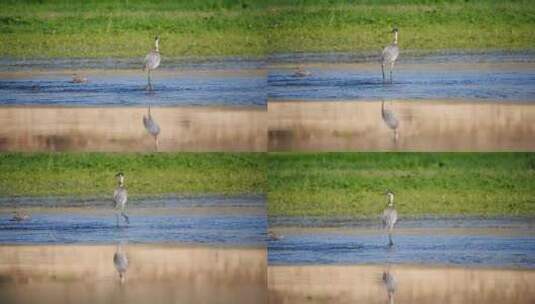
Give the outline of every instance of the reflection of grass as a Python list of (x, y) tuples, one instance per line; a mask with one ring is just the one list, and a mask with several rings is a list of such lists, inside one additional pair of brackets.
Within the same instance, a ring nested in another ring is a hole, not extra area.
[(422, 215), (426, 214), (447, 215), (535, 215), (535, 154), (523, 153), (332, 153), (306, 154), (276, 154), (270, 154), (268, 161), (268, 209), (270, 215), (334, 215), (373, 216), (379, 214), (384, 207), (386, 200), (383, 194), (387, 188), (395, 191), (398, 211), (406, 215)]
[(218, 193), (223, 194), (260, 193), (264, 191), (265, 181), (265, 158), (260, 154), (203, 153), (153, 154), (118, 154), (88, 153), (80, 154), (36, 153), (28, 154), (10, 153), (0, 155), (0, 196), (74, 196), (78, 195), (108, 197), (116, 185), (115, 174), (119, 171), (125, 172), (128, 191), (131, 196), (154, 195), (170, 193), (191, 194)]
[(336, 3), (327, 0), (275, 1), (250, 0), (160, 1), (137, 0), (116, 2), (108, 1), (60, 1), (37, 3), (33, 1), (3, 1), (0, 13), (0, 56), (34, 57), (126, 57), (143, 56), (152, 46), (152, 38), (158, 32), (162, 37), (161, 47), (164, 56), (204, 55), (260, 55), (271, 52), (318, 51), (377, 51), (392, 38), (385, 32), (393, 26), (400, 27), (400, 46), (404, 49), (521, 49), (532, 48), (535, 43), (533, 32), (535, 8), (530, 1), (500, 1), (480, 0), (470, 1), (446, 0), (438, 2), (417, 0), (402, 1), (392, 0), (348, 0)]

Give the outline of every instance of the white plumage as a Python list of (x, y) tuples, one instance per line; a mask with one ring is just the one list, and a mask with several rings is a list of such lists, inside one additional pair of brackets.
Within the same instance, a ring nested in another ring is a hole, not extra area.
[(118, 177), (118, 182), (119, 184), (115, 190), (113, 196), (114, 203), (114, 207), (116, 211), (117, 226), (119, 226), (119, 214), (123, 217), (126, 223), (129, 224), (129, 218), (126, 214), (125, 211), (127, 200), (127, 191), (124, 185), (124, 176), (121, 172), (116, 175), (117, 179)]
[(151, 71), (157, 68), (160, 64), (161, 58), (159, 50), (159, 37), (158, 35), (155, 39), (155, 46), (153, 50), (147, 54), (144, 60), (144, 65), (143, 70), (147, 70), (148, 84), (147, 88), (152, 91), (151, 76)]
[(390, 81), (392, 84), (392, 72), (396, 61), (399, 55), (398, 38), (398, 30), (399, 29), (395, 28), (391, 31), (394, 35), (394, 39), (392, 43), (384, 48), (381, 55), (381, 65), (382, 69), (383, 81), (384, 83), (386, 81), (385, 70), (385, 65), (389, 65), (390, 71)]

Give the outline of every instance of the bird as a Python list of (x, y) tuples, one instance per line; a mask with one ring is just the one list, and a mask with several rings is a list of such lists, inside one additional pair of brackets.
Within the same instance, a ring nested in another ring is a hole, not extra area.
[(381, 65), (382, 69), (383, 83), (387, 82), (386, 81), (385, 74), (385, 66), (388, 65), (390, 66), (390, 83), (392, 83), (392, 72), (395, 63), (399, 55), (398, 38), (398, 30), (399, 29), (395, 28), (390, 32), (394, 34), (394, 39), (392, 43), (384, 48), (381, 55)]
[(285, 236), (278, 234), (276, 234), (276, 233), (272, 231), (268, 231), (268, 239), (274, 241), (279, 241), (285, 238), (283, 237)]
[(397, 143), (399, 136), (398, 130), (397, 130), (399, 126), (399, 122), (395, 115), (395, 114), (392, 110), (386, 109), (384, 107), (384, 100), (382, 100), (381, 109), (381, 115), (383, 120), (388, 127), (393, 130), (394, 134), (393, 139), (395, 144), (396, 143)]
[(148, 109), (148, 114), (147, 116), (143, 115), (143, 124), (145, 128), (149, 133), (149, 134), (153, 136), (155, 140), (155, 149), (157, 153), (159, 146), (158, 136), (160, 132), (160, 128), (158, 124), (152, 116), (151, 113), (151, 108), (149, 104)]
[(392, 247), (394, 244), (392, 240), (392, 233), (394, 226), (396, 223), (398, 218), (398, 214), (394, 206), (394, 194), (392, 191), (388, 190), (385, 194), (388, 198), (388, 203), (387, 207), (383, 212), (382, 219), (383, 229), (387, 229), (388, 231), (389, 243), (389, 247)]
[(121, 243), (117, 244), (117, 249), (113, 257), (113, 262), (116, 269), (119, 274), (120, 282), (124, 283), (129, 262), (125, 251), (123, 251), (123, 247)]
[(118, 180), (118, 185), (114, 192), (113, 197), (114, 203), (114, 207), (116, 211), (117, 226), (119, 226), (119, 213), (123, 217), (125, 222), (129, 225), (129, 218), (126, 214), (125, 211), (127, 200), (127, 191), (124, 185), (124, 175), (121, 171), (115, 175)]
[(382, 280), (388, 296), (388, 302), (389, 304), (393, 304), (394, 302), (394, 295), (396, 291), (397, 287), (397, 281), (394, 276), (390, 273), (390, 269), (384, 271), (382, 276)]
[(160, 64), (161, 58), (159, 50), (159, 36), (155, 36), (155, 45), (154, 49), (147, 54), (144, 60), (144, 64), (143, 71), (147, 70), (148, 80), (147, 90), (152, 90), (153, 88), (151, 82), (151, 70), (153, 70), (157, 68)]
[(71, 84), (72, 83), (85, 83), (87, 82), (87, 78), (79, 75), (77, 74), (72, 74)]
[(30, 219), (30, 215), (23, 211), (17, 211), (13, 212), (13, 217), (9, 220), (12, 221), (19, 222), (28, 220)]
[(296, 77), (305, 77), (310, 76), (313, 74), (309, 71), (304, 69), (304, 68), (301, 64), (294, 72), (293, 76)]

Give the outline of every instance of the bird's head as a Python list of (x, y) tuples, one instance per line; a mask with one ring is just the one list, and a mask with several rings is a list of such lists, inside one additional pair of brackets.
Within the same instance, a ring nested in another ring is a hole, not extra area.
[(394, 27), (391, 32), (392, 33), (398, 33), (398, 28)]
[(160, 37), (158, 34), (155, 38), (155, 50), (157, 50), (158, 52), (159, 48), (159, 43)]
[(391, 190), (387, 190), (385, 193), (386, 197), (387, 196), (389, 204), (389, 206), (392, 206), (394, 201), (394, 194)]
[(124, 182), (124, 174), (122, 172), (118, 172), (115, 176), (118, 180), (119, 184), (121, 184), (121, 186)]

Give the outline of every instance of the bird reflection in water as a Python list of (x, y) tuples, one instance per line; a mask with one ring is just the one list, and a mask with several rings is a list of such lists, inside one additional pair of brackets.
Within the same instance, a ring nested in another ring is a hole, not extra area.
[(382, 275), (382, 281), (384, 285), (385, 290), (387, 293), (388, 298), (388, 302), (386, 303), (393, 304), (394, 304), (394, 298), (397, 287), (397, 281), (392, 273), (391, 274), (390, 266), (388, 266), (387, 270), (384, 271)]
[(121, 284), (125, 283), (126, 277), (126, 273), (129, 263), (128, 258), (126, 254), (126, 252), (124, 248), (124, 244), (121, 242), (117, 244), (117, 248), (115, 253), (113, 257), (113, 261), (115, 268), (118, 272)]

